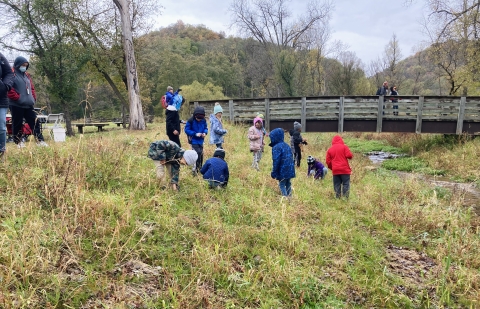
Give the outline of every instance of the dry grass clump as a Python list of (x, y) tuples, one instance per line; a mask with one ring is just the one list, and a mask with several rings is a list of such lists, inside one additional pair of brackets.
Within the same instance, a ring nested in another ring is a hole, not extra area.
[[(0, 189), (3, 197), (0, 201), (0, 307), (10, 308), (399, 308), (475, 307), (479, 298), (478, 218), (455, 200), (457, 196), (445, 196), (418, 178), (403, 178), (382, 169), (370, 169), (368, 159), (357, 152), (352, 163), (352, 191), (349, 201), (334, 199), (330, 172), (325, 181), (314, 181), (306, 177), (306, 159), (293, 182), (295, 196), (291, 202), (281, 198), (276, 182), (270, 178), (271, 164), (270, 148), (266, 146), (259, 173), (251, 168), (252, 155), (248, 150), (247, 127), (226, 124), (229, 131), (225, 145), (231, 176), (227, 191), (210, 191), (200, 177), (192, 177), (189, 168), (182, 168), (179, 193), (161, 190), (155, 179), (152, 162), (146, 156), (149, 143), (157, 139), (165, 139), (164, 124), (155, 124), (144, 132), (133, 132), (116, 129), (74, 137), (48, 148), (29, 147), (21, 150), (9, 146), (6, 159), (0, 168)], [(306, 133), (308, 141), (304, 156), (313, 155), (323, 162), (333, 134)], [(432, 162), (446, 162), (463, 151), (469, 170), (479, 166), (469, 161), (477, 146), (468, 142), (463, 150), (457, 148), (431, 154)], [(213, 154), (215, 146), (205, 144), (205, 160)], [(362, 135), (350, 133), (345, 137), (363, 139)], [(182, 134), (182, 141), (187, 149), (186, 137)], [(382, 140), (398, 140), (385, 135)], [(378, 138), (374, 133), (366, 139)]]

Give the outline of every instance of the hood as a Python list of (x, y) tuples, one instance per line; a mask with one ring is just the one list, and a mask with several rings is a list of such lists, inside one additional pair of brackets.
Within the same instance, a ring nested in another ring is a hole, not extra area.
[(253, 121), (254, 126), (259, 120), (262, 124), (262, 128), (263, 126), (263, 119), (259, 117), (255, 117)]
[(337, 135), (335, 135), (332, 140), (332, 145), (337, 144), (342, 144), (343, 146), (344, 142), (341, 136)]
[(279, 128), (275, 128), (277, 129), (272, 130), (269, 135), (271, 140), (270, 146), (274, 146), (280, 142), (283, 142), (284, 140), (284, 133), (283, 129)]
[(204, 115), (205, 115), (205, 111), (204, 107), (200, 106), (197, 106), (194, 110), (193, 116), (194, 114), (194, 116), (199, 114)]
[[(14, 68), (18, 69), (23, 63), (28, 62), (26, 63), (30, 62), (24, 57), (20, 56), (16, 58), (14, 62)], [(29, 64), (27, 65), (27, 69), (28, 71)]]

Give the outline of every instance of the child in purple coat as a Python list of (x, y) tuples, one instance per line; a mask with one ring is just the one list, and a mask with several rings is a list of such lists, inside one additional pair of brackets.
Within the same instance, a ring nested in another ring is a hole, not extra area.
[(320, 161), (315, 158), (311, 156), (308, 156), (307, 160), (308, 168), (307, 177), (309, 177), (313, 175), (315, 180), (321, 179), (323, 180), (328, 170)]

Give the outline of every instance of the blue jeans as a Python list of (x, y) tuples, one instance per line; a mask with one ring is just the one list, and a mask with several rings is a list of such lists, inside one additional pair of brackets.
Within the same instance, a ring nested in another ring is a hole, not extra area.
[(6, 115), (8, 108), (4, 107), (0, 107), (0, 152), (4, 152), (6, 149), (6, 131), (7, 133), (6, 124)]
[(282, 196), (291, 196), (291, 179), (284, 179), (279, 181), (279, 187), (282, 194)]

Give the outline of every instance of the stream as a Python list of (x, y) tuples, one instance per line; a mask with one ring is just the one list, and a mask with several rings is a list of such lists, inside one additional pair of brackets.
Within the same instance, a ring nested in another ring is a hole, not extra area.
[[(432, 185), (448, 189), (453, 193), (456, 193), (463, 197), (463, 206), (468, 207), (472, 207), (475, 213), (480, 216), (480, 192), (475, 183), (464, 183), (454, 182), (443, 176), (435, 176), (418, 174), (405, 172), (395, 171), (394, 173), (404, 178), (410, 177), (414, 177)], [(402, 155), (384, 152), (372, 152), (365, 154), (375, 166), (379, 166), (386, 160), (401, 157)]]

